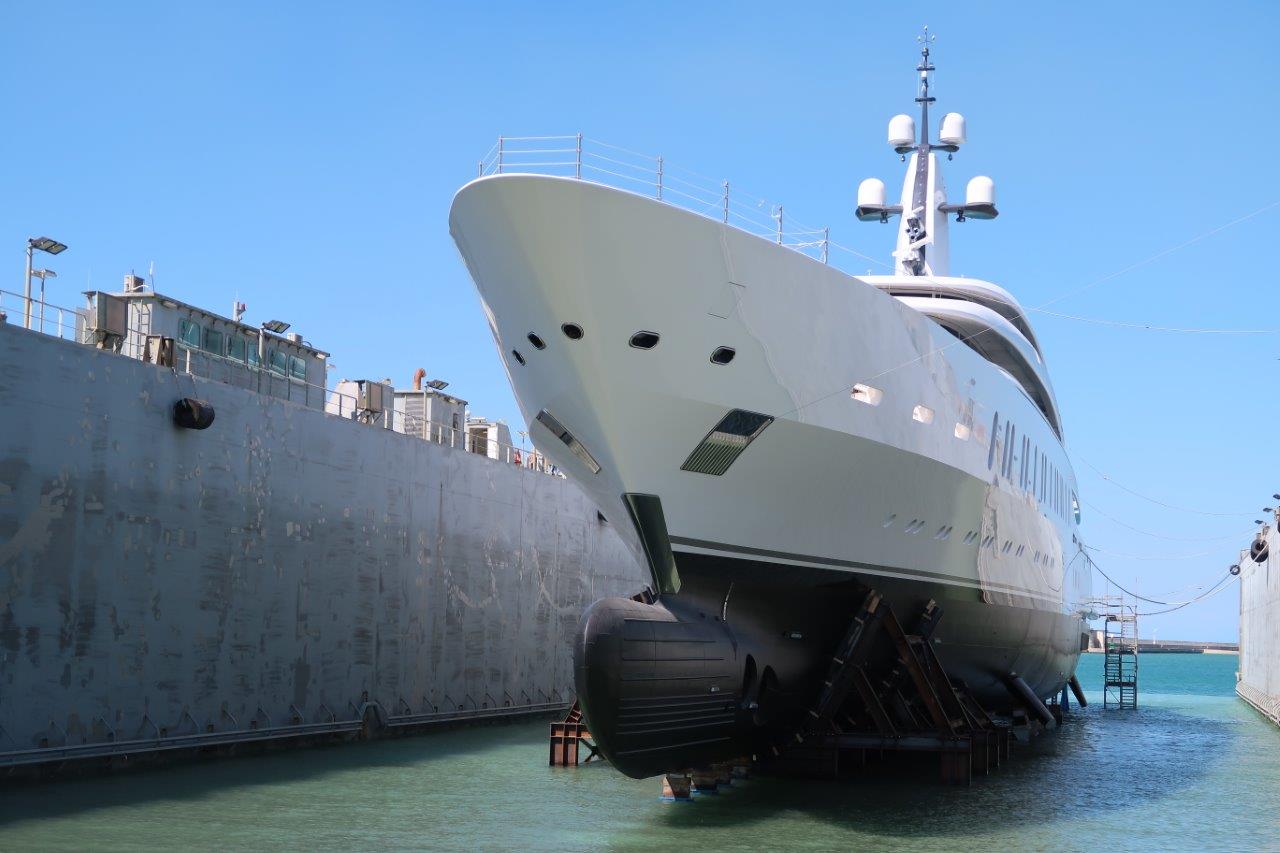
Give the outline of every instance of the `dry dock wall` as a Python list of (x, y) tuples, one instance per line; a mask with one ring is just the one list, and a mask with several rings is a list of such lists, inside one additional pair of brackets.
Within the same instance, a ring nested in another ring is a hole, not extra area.
[[(338, 732), (545, 709), (568, 702), (572, 694), (571, 639), (581, 612), (595, 597), (636, 593), (647, 579), (614, 529), (576, 486), (566, 480), (31, 332), (0, 324), (0, 766)], [(178, 430), (170, 419), (174, 400), (189, 396), (211, 401), (217, 420), (206, 431)]]
[(1255, 563), (1246, 551), (1240, 559), (1240, 658), (1237, 691), (1240, 696), (1275, 723), (1280, 724), (1280, 537), (1274, 529), (1268, 532), (1268, 557), (1263, 563)]

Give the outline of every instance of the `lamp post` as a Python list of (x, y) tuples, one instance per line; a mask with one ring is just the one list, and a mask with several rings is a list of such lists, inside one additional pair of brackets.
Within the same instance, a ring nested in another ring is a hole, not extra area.
[(277, 335), (282, 335), (292, 324), (276, 319), (264, 321), (261, 325), (258, 342), (259, 360), (258, 391), (261, 392), (261, 380), (263, 372), (269, 371), (267, 347), (267, 332)]
[(32, 271), (31, 275), (40, 278), (41, 282), (39, 297), (39, 331), (44, 332), (45, 316), (45, 286), (47, 278), (56, 278), (58, 274), (54, 271), (49, 269), (40, 269)]
[(56, 255), (67, 249), (66, 245), (49, 237), (39, 237), (37, 238), (29, 238), (27, 242), (24, 287), (24, 327), (30, 330), (32, 315), (31, 281), (33, 276), (33, 254), (36, 249), (52, 255)]

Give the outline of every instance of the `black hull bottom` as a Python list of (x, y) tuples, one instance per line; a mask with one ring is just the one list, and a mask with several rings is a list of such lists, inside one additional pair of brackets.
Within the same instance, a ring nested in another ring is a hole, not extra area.
[(869, 588), (874, 586), (910, 631), (931, 599), (942, 607), (942, 618), (933, 635), (935, 650), (952, 678), (962, 679), (986, 709), (998, 713), (1012, 709), (1007, 677), (1016, 672), (1040, 698), (1056, 695), (1074, 672), (1087, 626), (1079, 617), (1012, 604), (987, 604), (977, 591), (930, 583), (814, 571), (681, 553), (678, 559), (682, 590), (650, 605), (627, 599), (605, 599), (594, 604), (584, 616), (574, 649), (577, 696), (602, 753), (621, 771), (634, 779), (724, 760), (764, 749), (797, 723), (816, 698), (833, 651)]

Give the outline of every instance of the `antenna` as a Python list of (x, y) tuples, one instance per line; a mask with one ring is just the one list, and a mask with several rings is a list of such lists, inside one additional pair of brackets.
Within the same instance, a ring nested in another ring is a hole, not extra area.
[(930, 62), (930, 45), (936, 41), (936, 35), (929, 32), (928, 26), (924, 25), (922, 34), (916, 37), (921, 46), (921, 61), (917, 68), (920, 79), (920, 95), (914, 100), (921, 105), (920, 148), (921, 153), (927, 152), (929, 147), (928, 130), (929, 125), (928, 112), (928, 105), (937, 100), (929, 94), (930, 79), (929, 75), (936, 68)]

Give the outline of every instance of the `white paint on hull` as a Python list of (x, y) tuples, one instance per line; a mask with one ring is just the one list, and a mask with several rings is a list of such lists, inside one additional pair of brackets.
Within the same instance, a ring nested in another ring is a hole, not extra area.
[[(451, 231), (477, 285), (525, 419), (538, 446), (581, 483), (611, 517), (627, 517), (619, 496), (632, 491), (660, 495), (672, 540), (792, 555), (774, 563), (816, 565), (903, 577), (927, 576), (955, 586), (982, 589), (985, 600), (1069, 613), (1082, 612), (1090, 588), (1069, 499), (1076, 486), (1062, 443), (1018, 384), (929, 319), (878, 289), (799, 253), (657, 201), (585, 181), (529, 175), (502, 175), (477, 179), (458, 192), (450, 216)], [(737, 407), (777, 418), (721, 477), (680, 470), (684, 459), (726, 412)], [(544, 407), (569, 429), (603, 467), (595, 475), (533, 420)], [(884, 394), (874, 407), (850, 397), (854, 383), (865, 383)], [(649, 351), (627, 346), (639, 330), (658, 332), (661, 342)], [(1045, 499), (1041, 484), (1050, 470), (1061, 474), (1053, 507)], [(737, 351), (729, 365), (711, 364), (711, 352), (724, 345)], [(560, 334), (562, 323), (578, 323), (586, 333), (576, 342)], [(538, 351), (525, 338), (531, 332), (547, 343)], [(912, 417), (927, 409), (929, 423)]]

